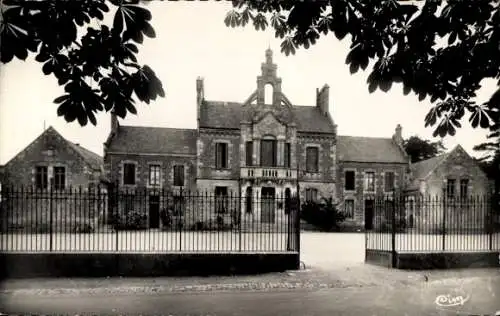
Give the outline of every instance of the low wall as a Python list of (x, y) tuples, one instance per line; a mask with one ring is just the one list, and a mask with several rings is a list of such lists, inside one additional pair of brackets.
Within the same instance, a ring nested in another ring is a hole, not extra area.
[(412, 270), (424, 270), (447, 269), (470, 268), (500, 267), (500, 251), (467, 252), (446, 252), (406, 253), (395, 252), (394, 257), (394, 267), (393, 264), (393, 255), (391, 251), (367, 249), (365, 252), (365, 261), (366, 263), (389, 268)]
[(55, 277), (89, 277), (122, 276), (148, 277), (159, 276), (223, 275), (250, 274), (273, 272), (279, 272), (299, 269), (299, 253), (267, 253), (263, 254), (253, 253), (120, 253), (113, 252), (107, 253), (60, 253), (38, 252), (36, 253), (6, 253), (0, 254), (1, 278), (10, 278)]

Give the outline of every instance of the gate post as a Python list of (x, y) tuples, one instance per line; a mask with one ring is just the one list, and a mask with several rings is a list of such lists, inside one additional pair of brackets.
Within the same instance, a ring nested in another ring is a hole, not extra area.
[(395, 245), (396, 241), (396, 210), (399, 209), (399, 205), (395, 205), (400, 203), (399, 202), (396, 196), (395, 191), (393, 194), (393, 203), (386, 203), (387, 206), (387, 204), (392, 205), (392, 214), (391, 223), (392, 221), (391, 230), (391, 245), (392, 263), (392, 268), (396, 268), (397, 263), (396, 260), (396, 249)]

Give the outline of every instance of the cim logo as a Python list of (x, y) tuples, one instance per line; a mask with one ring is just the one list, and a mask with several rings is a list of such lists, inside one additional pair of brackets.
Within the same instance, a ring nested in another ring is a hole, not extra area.
[(470, 299), (470, 295), (445, 294), (447, 295), (441, 295), (437, 296), (435, 300), (435, 304), (442, 307), (461, 306), (462, 306)]

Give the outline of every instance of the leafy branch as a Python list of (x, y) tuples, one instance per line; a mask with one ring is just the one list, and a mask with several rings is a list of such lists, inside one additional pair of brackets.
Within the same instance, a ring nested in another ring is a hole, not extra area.
[[(139, 50), (137, 45), (143, 43), (144, 37), (155, 38), (155, 32), (150, 23), (152, 17), (150, 11), (140, 6), (140, 0), (99, 0), (53, 1), (4, 0), (1, 13), (0, 28), (1, 47), (0, 58), (2, 63), (11, 62), (14, 58), (25, 60), (31, 52), (36, 55), (35, 60), (42, 64), (42, 70), (45, 75), (53, 75), (64, 88), (65, 93), (54, 100), (59, 106), (56, 112), (68, 122), (78, 121), (83, 127), (90, 121), (94, 126), (97, 122), (95, 114), (101, 111), (112, 111), (123, 119), (128, 113), (137, 114), (133, 94), (139, 101), (147, 103), (165, 95), (161, 82), (149, 66), (139, 64), (136, 56)], [(115, 11), (112, 26), (101, 25), (97, 28), (90, 25), (92, 21), (102, 21), (111, 8)], [(87, 30), (79, 39), (78, 30)], [(95, 83), (96, 88), (92, 88), (88, 82)], [(133, 68), (135, 72), (129, 72), (126, 67)]]

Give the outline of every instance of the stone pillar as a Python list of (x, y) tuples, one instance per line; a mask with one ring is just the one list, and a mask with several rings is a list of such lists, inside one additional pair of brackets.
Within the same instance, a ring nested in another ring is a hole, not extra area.
[(254, 138), (253, 141), (253, 163), (255, 166), (259, 166), (260, 164), (260, 138)]
[(285, 140), (282, 138), (278, 138), (277, 145), (277, 164), (279, 167), (283, 167), (284, 165), (284, 146)]

